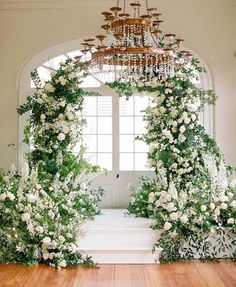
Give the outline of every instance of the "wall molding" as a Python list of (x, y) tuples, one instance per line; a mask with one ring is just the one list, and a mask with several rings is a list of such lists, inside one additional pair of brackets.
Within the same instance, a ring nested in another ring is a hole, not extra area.
[[(23, 1), (19, 0), (14, 0), (8, 1), (4, 0), (0, 0), (0, 10), (16, 10), (49, 9), (67, 9), (102, 8), (109, 7), (109, 5), (113, 3), (113, 0), (76, 0), (45, 0), (41, 1), (35, 0), (27, 0)], [(150, 0), (150, 5), (161, 7), (213, 7), (217, 6), (236, 7), (236, 0), (199, 0), (198, 1), (194, 0), (158, 0), (158, 2), (154, 0)]]

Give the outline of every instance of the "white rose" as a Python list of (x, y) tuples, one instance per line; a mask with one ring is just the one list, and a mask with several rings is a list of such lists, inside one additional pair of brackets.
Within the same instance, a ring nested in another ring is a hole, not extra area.
[(207, 209), (206, 205), (201, 205), (201, 211), (205, 212)]
[(62, 100), (59, 104), (60, 107), (65, 107), (66, 103), (63, 101)]
[(43, 104), (43, 100), (40, 98), (39, 97), (36, 101), (37, 103), (42, 104)]
[(31, 218), (29, 213), (23, 213), (21, 216), (22, 221), (25, 221), (26, 222), (30, 220), (30, 218)]
[(58, 80), (59, 80), (60, 84), (64, 86), (67, 82), (67, 80), (62, 76), (60, 76)]
[(65, 134), (61, 133), (57, 136), (57, 138), (59, 141), (63, 141), (65, 138)]
[(63, 260), (59, 262), (59, 267), (66, 267), (67, 265), (66, 261), (64, 260)]
[(0, 199), (1, 201), (5, 200), (7, 196), (6, 193), (2, 193), (1, 195), (0, 193)]
[(234, 219), (233, 218), (229, 218), (227, 221), (228, 224), (234, 224)]
[(210, 207), (212, 210), (215, 209), (215, 204), (214, 203), (210, 203)]
[(223, 204), (222, 202), (220, 206), (221, 208), (222, 209), (227, 209), (227, 204), (223, 202)]
[(167, 110), (163, 107), (160, 107), (159, 110), (160, 113), (163, 113)]
[(173, 121), (172, 124), (173, 127), (177, 127), (178, 124), (177, 121)]
[(197, 118), (198, 117), (194, 114), (191, 115), (192, 121), (195, 121)]
[(233, 179), (230, 183), (230, 187), (233, 188), (235, 188), (236, 186), (236, 179)]
[(63, 243), (65, 242), (65, 238), (63, 236), (59, 236), (59, 240)]
[(180, 130), (181, 133), (184, 133), (186, 129), (184, 125), (182, 125), (179, 130)]
[(185, 214), (180, 217), (180, 221), (185, 224), (188, 222), (188, 218)]
[(41, 114), (40, 118), (41, 122), (44, 122), (46, 118), (46, 115), (45, 114)]
[(8, 191), (7, 195), (9, 199), (13, 201), (15, 199), (15, 195), (13, 193), (9, 192)]
[(187, 116), (184, 120), (185, 124), (189, 124), (191, 121)]
[(42, 234), (44, 230), (43, 227), (39, 226), (37, 226), (36, 229), (37, 232), (41, 234)]
[(171, 230), (172, 224), (169, 222), (165, 222), (164, 226), (163, 227), (164, 229), (168, 231), (170, 228)]
[(49, 245), (51, 242), (51, 238), (49, 237), (44, 237), (42, 241), (45, 245)]
[(179, 216), (178, 217), (178, 213), (174, 212), (173, 211), (170, 215), (170, 219), (173, 221), (177, 220)]
[(49, 258), (49, 252), (48, 251), (44, 251), (43, 254), (43, 259), (46, 260)]
[(232, 208), (236, 208), (236, 200), (233, 200), (230, 205)]
[(222, 195), (221, 197), (220, 195), (220, 200), (221, 202), (225, 202), (228, 201), (228, 196)]
[(51, 83), (46, 83), (45, 86), (45, 90), (51, 93), (52, 93), (56, 90), (55, 89)]
[(173, 202), (170, 202), (167, 206), (167, 208), (166, 209), (170, 212), (174, 210), (175, 208), (175, 206)]

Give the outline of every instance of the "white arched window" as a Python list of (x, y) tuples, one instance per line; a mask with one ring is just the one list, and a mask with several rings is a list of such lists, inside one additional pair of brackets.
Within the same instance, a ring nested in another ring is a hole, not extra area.
[[(149, 97), (132, 96), (128, 101), (124, 98), (119, 98), (117, 94), (103, 83), (114, 80), (114, 75), (105, 72), (104, 75), (100, 75), (99, 79), (90, 74), (81, 85), (83, 88), (97, 92), (102, 96), (86, 97), (84, 103), (83, 117), (87, 120), (87, 126), (83, 132), (83, 140), (87, 148), (85, 155), (91, 163), (102, 166), (109, 171), (107, 176), (101, 175), (95, 179), (94, 184), (103, 186), (106, 190), (106, 195), (102, 205), (104, 207), (126, 207), (129, 201), (128, 197), (127, 186), (130, 181), (134, 186), (138, 186), (139, 177), (143, 175), (153, 176), (153, 172), (149, 170), (146, 164), (148, 147), (142, 142), (135, 140), (135, 137), (146, 132), (141, 111), (145, 109), (149, 104)], [(50, 79), (50, 71), (58, 68), (61, 61), (81, 55), (81, 51), (77, 49), (79, 41), (73, 41), (46, 50), (31, 59), (25, 66), (19, 78), (19, 84), (20, 104), (24, 102), (27, 96), (33, 93), (34, 89), (33, 83), (30, 79), (30, 72), (36, 68), (42, 80), (46, 81)], [(207, 107), (202, 117), (202, 123), (209, 134), (213, 136), (213, 129), (212, 112), (211, 107)], [(26, 117), (19, 117), (19, 154), (25, 151), (26, 147), (23, 142), (23, 130), (25, 123)], [(204, 88), (211, 88), (211, 81), (209, 73), (200, 75), (198, 85)], [(74, 151), (78, 152), (79, 146)]]

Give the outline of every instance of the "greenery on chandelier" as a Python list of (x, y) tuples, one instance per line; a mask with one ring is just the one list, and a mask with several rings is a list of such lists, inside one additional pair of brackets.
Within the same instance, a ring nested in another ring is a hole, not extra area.
[[(84, 235), (81, 226), (85, 219), (92, 218), (99, 213), (98, 204), (103, 193), (102, 189), (95, 190), (91, 188), (91, 174), (99, 173), (99, 168), (90, 165), (83, 157), (84, 148), (77, 145), (81, 143), (81, 132), (85, 122), (77, 116), (82, 110), (84, 95), (93, 95), (93, 93), (89, 94), (79, 87), (80, 81), (84, 76), (83, 67), (71, 60), (61, 64), (59, 69), (51, 72), (51, 80), (43, 84), (36, 71), (31, 74), (35, 85), (35, 93), (27, 98), (26, 103), (19, 107), (18, 112), (21, 115), (28, 113), (29, 119), (25, 129), (25, 143), (29, 145), (29, 152), (24, 155), (19, 172), (13, 165), (8, 173), (1, 172), (0, 177), (0, 263), (9, 263), (36, 264), (41, 261), (58, 267), (74, 266), (80, 264), (92, 264), (92, 259), (81, 253), (78, 246), (79, 238)], [(76, 145), (79, 153), (75, 154), (74, 149)]]
[(152, 228), (164, 230), (155, 246), (163, 248), (160, 258), (162, 262), (169, 262), (184, 259), (192, 259), (197, 255), (202, 259), (212, 259), (225, 255), (235, 259), (236, 255), (236, 180), (232, 179), (233, 169), (227, 165), (215, 141), (208, 136), (200, 122), (200, 114), (206, 105), (214, 104), (216, 99), (214, 93), (210, 90), (204, 90), (197, 87), (198, 73), (205, 72), (200, 66), (198, 60), (193, 59), (191, 64), (184, 65), (183, 60), (179, 58), (180, 64), (175, 76), (158, 82), (154, 76), (150, 81), (143, 78), (133, 78), (127, 83), (121, 80), (110, 85), (121, 94), (129, 95), (134, 94), (149, 95), (151, 99), (151, 106), (144, 111), (144, 120), (146, 121), (147, 133), (138, 138), (149, 145), (148, 162), (150, 168), (154, 169), (156, 176), (153, 180), (146, 177), (141, 178), (140, 185), (137, 190), (131, 189), (131, 200), (128, 211), (139, 216), (152, 218), (154, 222)]

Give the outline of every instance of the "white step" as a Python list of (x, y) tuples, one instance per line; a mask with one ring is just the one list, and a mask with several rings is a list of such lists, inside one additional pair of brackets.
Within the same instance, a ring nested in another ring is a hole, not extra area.
[(160, 231), (154, 231), (150, 228), (151, 220), (143, 218), (137, 218), (133, 216), (125, 215), (128, 211), (124, 209), (104, 209), (100, 212), (103, 214), (96, 216), (94, 221), (89, 221), (86, 223), (84, 228), (86, 233), (84, 238), (79, 238), (80, 245), (80, 249), (85, 251), (90, 256), (92, 256), (94, 261), (100, 263), (116, 264), (123, 263), (136, 264), (153, 263), (158, 262), (158, 259), (161, 249), (157, 249), (153, 254), (152, 249), (154, 244), (158, 239), (160, 235)]

